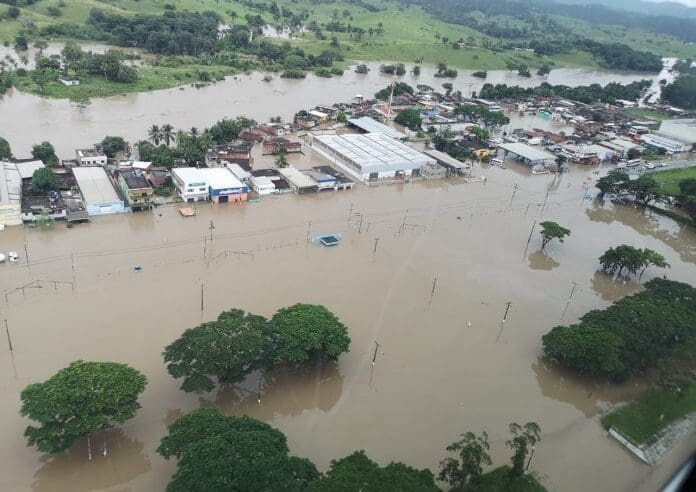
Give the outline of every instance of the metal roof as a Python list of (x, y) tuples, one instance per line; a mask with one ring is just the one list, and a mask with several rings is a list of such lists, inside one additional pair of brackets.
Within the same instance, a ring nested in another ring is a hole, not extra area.
[(305, 174), (301, 172), (293, 166), (288, 167), (279, 169), (278, 172), (288, 181), (298, 188), (307, 188), (317, 186), (317, 184), (312, 178)]
[(18, 204), (21, 200), (21, 177), (19, 172), (17, 169), (16, 164), (8, 162), (0, 162), (0, 203), (7, 203)]
[(555, 160), (556, 156), (544, 150), (539, 149), (520, 142), (514, 142), (512, 143), (505, 143), (500, 145), (499, 147), (507, 151), (532, 162)]
[(230, 170), (225, 167), (219, 167), (215, 168), (206, 168), (200, 169), (200, 171), (207, 181), (210, 188), (218, 190), (227, 189), (242, 188), (245, 186)]
[(20, 174), (21, 178), (24, 179), (32, 178), (35, 171), (41, 168), (45, 167), (43, 162), (40, 160), (34, 160), (30, 161), (18, 162), (15, 165)]
[(98, 203), (121, 202), (103, 167), (74, 167), (72, 170), (80, 190), (86, 203), (90, 203), (94, 204)]
[(692, 118), (690, 119), (683, 119), (663, 120), (660, 126), (659, 133), (664, 134), (665, 136), (681, 140), (690, 145), (696, 144), (696, 118)]
[(450, 167), (457, 169), (467, 169), (471, 166), (458, 160), (443, 152), (433, 149), (431, 150), (425, 150), (424, 153), (432, 157), (438, 161)]
[(359, 117), (361, 118), (350, 119), (349, 123), (369, 133), (380, 133), (396, 139), (400, 139), (406, 137), (406, 135), (396, 130), (369, 117)]
[(412, 148), (383, 134), (375, 133), (370, 134), (328, 135), (313, 137), (316, 141), (360, 170), (361, 174), (417, 169), (427, 164), (434, 164), (435, 160)]

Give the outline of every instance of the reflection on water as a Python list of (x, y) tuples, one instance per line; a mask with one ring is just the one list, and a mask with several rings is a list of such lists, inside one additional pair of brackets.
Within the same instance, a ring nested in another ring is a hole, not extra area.
[(583, 413), (586, 417), (590, 417), (603, 411), (611, 405), (627, 400), (643, 390), (643, 386), (636, 383), (625, 383), (620, 385), (604, 381), (594, 381), (583, 378), (562, 368), (550, 364), (539, 358), (531, 366), (542, 394), (547, 397), (570, 404)]
[(615, 205), (607, 201), (595, 200), (592, 207), (586, 209), (586, 214), (592, 222), (601, 222), (609, 224), (615, 221), (630, 227), (642, 234), (646, 234), (660, 241), (674, 250), (684, 262), (696, 263), (696, 230), (685, 225), (681, 225), (674, 221), (649, 210), (626, 205)]
[(560, 265), (557, 261), (547, 254), (545, 250), (539, 250), (529, 255), (529, 268), (536, 270), (545, 270), (549, 271), (552, 270)]
[[(47, 454), (42, 457), (43, 466), (36, 472), (32, 488), (36, 492), (75, 492), (99, 490), (127, 483), (137, 476), (150, 470), (151, 466), (150, 460), (143, 451), (143, 443), (129, 437), (120, 428), (95, 432), (92, 439), (93, 460), (88, 460), (87, 439), (82, 440), (71, 448), (69, 452), (51, 455)], [(108, 451), (106, 456), (102, 455), (105, 439)]]
[(642, 284), (626, 277), (620, 277), (616, 278), (601, 271), (596, 271), (591, 280), (592, 289), (604, 300), (609, 301), (615, 301), (629, 295), (633, 294), (642, 290)]
[(296, 368), (276, 368), (262, 376), (258, 373), (250, 375), (242, 385), (222, 385), (217, 393), (214, 403), (201, 398), (202, 405), (214, 405), (225, 413), (241, 415), (247, 414), (259, 419), (270, 420), (276, 415), (295, 416), (306, 410), (317, 409), (326, 412), (336, 404), (342, 394), (343, 378), (335, 362), (319, 362), (312, 366)]

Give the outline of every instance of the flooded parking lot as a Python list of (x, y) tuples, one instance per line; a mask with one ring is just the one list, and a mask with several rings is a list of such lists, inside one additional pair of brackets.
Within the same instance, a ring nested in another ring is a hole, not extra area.
[[(670, 279), (696, 282), (696, 234), (667, 219), (632, 208), (615, 208), (585, 199), (585, 179), (596, 176), (581, 168), (559, 177), (551, 175), (529, 176), (511, 167), (473, 170), (489, 179), (485, 183), (441, 182), (359, 187), (352, 191), (265, 198), (257, 205), (197, 205), (197, 217), (183, 218), (172, 205), (147, 213), (105, 216), (68, 230), (59, 222), (52, 230), (9, 228), (0, 234), (0, 251), (20, 251), (21, 264), (0, 264), (0, 316), (7, 321), (14, 351), (0, 343), (2, 406), (0, 412), (0, 489), (13, 491), (162, 490), (176, 466), (154, 452), (168, 425), (179, 416), (202, 405), (214, 405), (229, 414), (249, 413), (285, 431), (293, 454), (310, 458), (323, 470), (331, 460), (361, 448), (383, 465), (394, 459), (433, 470), (459, 432), (489, 432), (493, 462), (500, 465), (509, 459), (507, 423), (537, 421), (543, 432), (532, 465), (550, 490), (585, 491), (655, 490), (688, 450), (686, 441), (654, 469), (639, 463), (607, 436), (597, 420), (602, 410), (642, 392), (643, 386), (630, 382), (620, 386), (583, 381), (548, 366), (539, 359), (542, 335), (552, 327), (639, 289), (639, 284), (616, 282), (597, 272), (597, 258), (608, 247), (623, 243), (655, 249), (671, 263)], [(241, 386), (220, 388), (205, 394), (185, 394), (166, 372), (160, 351), (184, 330), (234, 307), (269, 316), (279, 308), (298, 302), (323, 303), (344, 321), (352, 339), (351, 349), (338, 363), (291, 372), (277, 370), (262, 380), (254, 374)], [(94, 439), (98, 447), (107, 441), (109, 453), (88, 462), (85, 441), (64, 455), (48, 456), (26, 446), (22, 433), (27, 421), (19, 416), (19, 391), (29, 383), (43, 380), (76, 359), (128, 362), (146, 374), (150, 382), (141, 399), (142, 409), (133, 420)], [(538, 232), (526, 246), (534, 220), (554, 220), (571, 229), (572, 237), (541, 252)], [(332, 249), (307, 244), (307, 236), (343, 232), (343, 244)], [(508, 322), (501, 324), (506, 302), (512, 302)], [(381, 345), (374, 368), (371, 364), (375, 340)], [(579, 284), (570, 303), (565, 307), (574, 281)], [(663, 272), (647, 270), (644, 281)], [(212, 242), (207, 227), (215, 225)]]

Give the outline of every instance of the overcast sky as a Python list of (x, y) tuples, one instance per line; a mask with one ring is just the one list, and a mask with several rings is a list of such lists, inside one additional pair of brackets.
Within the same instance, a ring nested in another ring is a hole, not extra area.
[(669, 1), (674, 1), (678, 3), (683, 3), (681, 4), (687, 5), (691, 7), (696, 7), (696, 0), (647, 0), (650, 1), (654, 2)]

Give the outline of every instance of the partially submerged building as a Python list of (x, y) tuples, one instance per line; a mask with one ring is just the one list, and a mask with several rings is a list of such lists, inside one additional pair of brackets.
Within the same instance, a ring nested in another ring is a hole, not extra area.
[(446, 170), (447, 175), (454, 176), (460, 176), (465, 174), (471, 167), (471, 165), (458, 160), (446, 153), (433, 149), (429, 149), (424, 151), (425, 154), (435, 159), (437, 163), (444, 167)]
[(0, 225), (6, 226), (15, 225), (19, 225), (22, 223), (21, 212), (22, 180), (19, 171), (14, 163), (0, 161)]
[(383, 134), (377, 133), (368, 134), (328, 135), (314, 136), (312, 146), (349, 174), (362, 181), (375, 181), (381, 179), (402, 179), (413, 176), (419, 176), (421, 167), (427, 164), (435, 164), (435, 159)]
[(84, 201), (88, 214), (91, 216), (126, 212), (124, 201), (118, 195), (104, 168), (103, 167), (76, 167), (72, 169), (76, 182)]
[(365, 115), (364, 117), (356, 118), (348, 120), (349, 125), (358, 129), (365, 133), (379, 133), (398, 140), (407, 137), (404, 133), (398, 131), (393, 128)]
[(107, 166), (107, 157), (105, 153), (95, 148), (90, 149), (80, 149), (76, 150), (77, 162), (79, 166)]
[(147, 210), (151, 209), (153, 205), (154, 191), (146, 177), (144, 171), (137, 169), (121, 170), (118, 175), (118, 180), (119, 186), (126, 201), (131, 210)]
[(205, 178), (208, 185), (208, 193), (211, 200), (215, 203), (221, 203), (242, 202), (247, 200), (247, 195), (249, 190), (248, 186), (236, 177), (230, 170), (225, 167), (204, 169), (199, 170)]
[(173, 168), (171, 171), (171, 176), (177, 192), (184, 202), (195, 202), (208, 200), (209, 196), (208, 182), (204, 174), (198, 168), (184, 167), (179, 168)]
[(292, 166), (279, 169), (279, 174), (284, 177), (289, 184), (292, 190), (300, 194), (318, 191), (319, 188), (317, 182), (313, 180), (310, 176), (300, 171)]
[(556, 156), (553, 154), (544, 150), (519, 142), (513, 142), (511, 143), (504, 143), (498, 146), (504, 150), (506, 155), (511, 155), (516, 159), (532, 167), (540, 165), (545, 167), (555, 164)]

